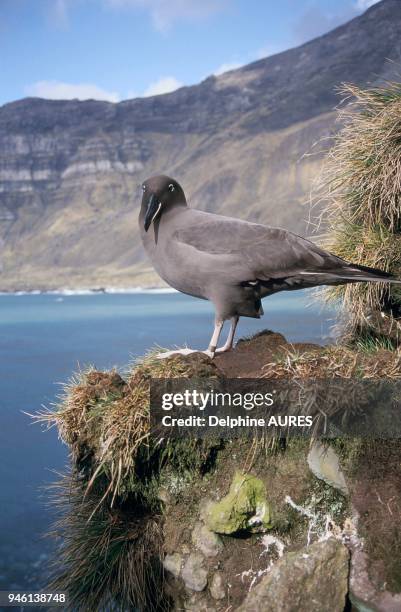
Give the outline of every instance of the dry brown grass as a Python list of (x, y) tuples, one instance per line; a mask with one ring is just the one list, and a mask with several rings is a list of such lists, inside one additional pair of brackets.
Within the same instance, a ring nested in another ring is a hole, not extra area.
[[(365, 90), (353, 85), (344, 85), (342, 90), (346, 104), (338, 117), (344, 125), (328, 155), (317, 189), (317, 199), (326, 203), (322, 218), (329, 225), (324, 245), (327, 249), (353, 263), (379, 268), (401, 278), (401, 83), (390, 83), (382, 87)], [(401, 315), (401, 291), (399, 287), (380, 283), (361, 283), (328, 288), (326, 295), (329, 300), (341, 301), (344, 313), (343, 324), (345, 335), (352, 339), (370, 331), (380, 336), (382, 332), (382, 319), (373, 314), (383, 310), (389, 317)], [(397, 342), (400, 335), (400, 327), (390, 324), (390, 329)], [(385, 321), (385, 334), (389, 334), (389, 321)]]
[(332, 378), (345, 379), (377, 380), (381, 379), (392, 380), (401, 379), (401, 350), (387, 350), (380, 347), (376, 350), (364, 351), (341, 345), (326, 347), (320, 350), (301, 353), (294, 351), (287, 351), (285, 355), (272, 362), (265, 365), (263, 369), (265, 378), (290, 380), (299, 379), (328, 379)]
[[(132, 492), (137, 484), (136, 474), (139, 468), (138, 462), (150, 456), (155, 448), (160, 449), (159, 440), (150, 440), (149, 387), (151, 378), (176, 378), (216, 376), (216, 369), (207, 357), (200, 354), (194, 355), (190, 360), (180, 357), (164, 360), (155, 359), (155, 353), (151, 353), (142, 360), (135, 364), (126, 381), (115, 371), (101, 372), (91, 369), (76, 376), (66, 385), (57, 405), (50, 410), (43, 411), (35, 418), (49, 426), (57, 426), (61, 438), (70, 448), (74, 466), (88, 481), (87, 486), (89, 490), (98, 478), (106, 477), (108, 484), (105, 494), (105, 498), (111, 493), (111, 505), (118, 495), (124, 495)], [(187, 446), (197, 446), (197, 441), (193, 440)], [(172, 449), (164, 449), (168, 454)]]
[(278, 387), (282, 404), (291, 407), (294, 414), (310, 415), (313, 419), (313, 425), (310, 431), (311, 441), (318, 437), (330, 437), (364, 435), (373, 435), (373, 430), (380, 438), (385, 431), (390, 437), (393, 430), (393, 418), (398, 419), (397, 410), (393, 400), (398, 397), (401, 378), (401, 349), (389, 350), (378, 345), (360, 348), (355, 348), (339, 345), (304, 352), (288, 351), (273, 362), (265, 364), (263, 377), (284, 382)]

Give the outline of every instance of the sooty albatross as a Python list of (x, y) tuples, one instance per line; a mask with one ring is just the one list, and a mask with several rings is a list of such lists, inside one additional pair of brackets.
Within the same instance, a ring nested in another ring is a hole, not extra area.
[[(280, 291), (300, 289), (322, 285), (334, 285), (355, 282), (400, 282), (389, 274), (380, 270), (350, 263), (320, 248), (308, 240), (286, 230), (192, 209), (188, 207), (183, 189), (175, 179), (164, 175), (150, 177), (142, 185), (143, 194), (139, 220), (140, 234), (146, 251), (160, 277), (172, 287), (186, 294), (211, 301), (215, 309), (215, 324), (212, 337), (206, 353), (213, 357), (216, 353), (232, 349), (236, 327), (240, 316), (259, 318), (263, 313), (262, 298)], [(231, 320), (231, 327), (226, 343), (221, 349), (217, 349), (218, 340), (225, 320)], [(163, 353), (159, 356), (168, 356), (176, 352), (189, 353), (190, 349)]]

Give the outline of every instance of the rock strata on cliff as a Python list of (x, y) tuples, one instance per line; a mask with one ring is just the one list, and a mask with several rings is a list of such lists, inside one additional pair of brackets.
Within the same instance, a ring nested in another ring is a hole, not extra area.
[(304, 206), (321, 163), (321, 155), (315, 143), (336, 131), (334, 107), (340, 102), (335, 90), (344, 80), (366, 86), (397, 74), (401, 51), (401, 3), (397, 0), (383, 0), (358, 18), (309, 43), (218, 76), (210, 77), (198, 85), (182, 88), (172, 93), (148, 98), (129, 100), (116, 104), (98, 101), (54, 101), (28, 98), (0, 107), (0, 225), (1, 265), (0, 289), (26, 288), (130, 286), (153, 282), (156, 278), (144, 259), (138, 236), (136, 222), (141, 180), (158, 172), (171, 173), (182, 183), (194, 207), (281, 226), (304, 234), (309, 211)]

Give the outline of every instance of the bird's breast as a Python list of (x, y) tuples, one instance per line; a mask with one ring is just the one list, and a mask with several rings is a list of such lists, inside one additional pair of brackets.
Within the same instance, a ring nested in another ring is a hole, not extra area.
[(165, 282), (173, 288), (183, 293), (196, 297), (204, 299), (209, 299), (207, 288), (207, 281), (199, 268), (193, 258), (189, 258), (176, 243), (159, 240), (157, 243), (143, 240), (144, 246), (148, 256), (152, 263), (156, 271)]

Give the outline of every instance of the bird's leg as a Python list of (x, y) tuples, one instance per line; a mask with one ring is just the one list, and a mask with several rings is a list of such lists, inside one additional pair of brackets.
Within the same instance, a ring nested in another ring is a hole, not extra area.
[(215, 325), (212, 337), (209, 344), (208, 348), (205, 352), (209, 357), (213, 358), (216, 351), (217, 344), (224, 324), (224, 320), (216, 318), (215, 321)]
[(239, 320), (239, 316), (233, 316), (231, 319), (231, 325), (229, 333), (226, 342), (223, 347), (220, 348), (216, 350), (216, 353), (221, 353), (226, 352), (232, 349), (237, 325)]
[[(224, 320), (216, 318), (215, 321), (214, 331), (207, 350), (203, 352), (212, 359), (215, 354), (218, 341), (224, 324)], [(158, 359), (165, 359), (178, 354), (186, 356), (192, 353), (201, 352), (187, 348), (182, 349), (174, 350), (160, 353), (157, 356)], [(231, 346), (234, 335), (237, 321), (233, 324), (229, 334), (229, 338), (231, 338)], [(229, 341), (228, 339), (226, 345), (227, 345)]]
[(216, 348), (224, 322), (222, 319), (215, 318), (215, 325), (214, 330), (208, 349), (205, 351), (199, 351), (187, 348), (180, 349), (163, 352), (158, 354), (157, 357), (159, 359), (166, 359), (175, 355), (181, 355), (186, 356), (190, 354), (198, 352), (202, 352), (209, 356), (209, 357), (213, 358), (216, 351)]

